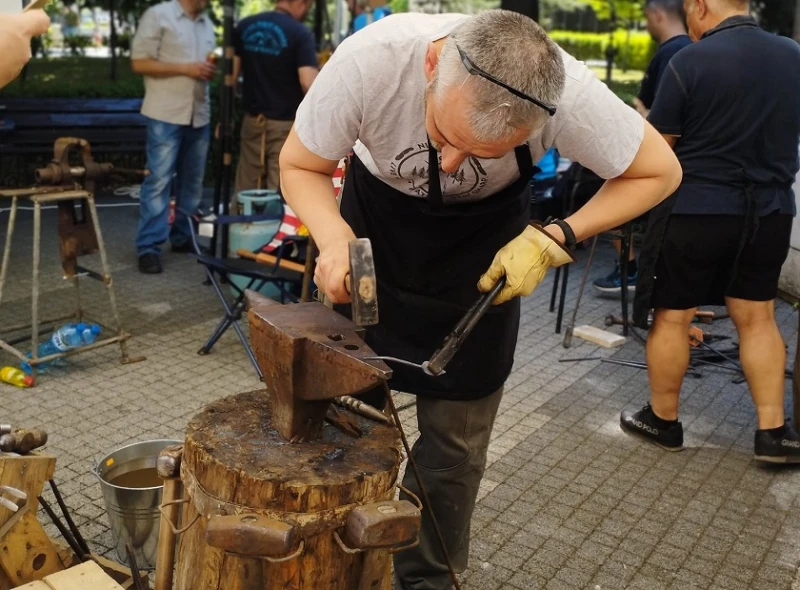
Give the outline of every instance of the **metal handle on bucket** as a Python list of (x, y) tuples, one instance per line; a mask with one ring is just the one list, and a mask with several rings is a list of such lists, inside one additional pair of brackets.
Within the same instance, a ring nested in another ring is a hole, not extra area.
[(179, 535), (190, 529), (197, 521), (200, 517), (200, 513), (196, 514), (194, 519), (188, 524), (180, 529), (177, 529), (168, 516), (164, 511), (165, 507), (173, 505), (185, 504), (190, 502), (190, 500), (185, 498), (162, 503), (158, 508), (160, 514), (169, 525), (174, 535)]

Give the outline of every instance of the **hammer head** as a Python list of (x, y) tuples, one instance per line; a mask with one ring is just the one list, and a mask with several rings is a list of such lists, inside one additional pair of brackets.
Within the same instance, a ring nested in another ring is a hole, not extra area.
[(356, 325), (363, 326), (375, 325), (379, 322), (377, 292), (377, 284), (374, 261), (371, 243), (368, 238), (360, 238), (350, 241), (349, 248), (350, 269), (348, 289), (351, 296), (352, 320)]

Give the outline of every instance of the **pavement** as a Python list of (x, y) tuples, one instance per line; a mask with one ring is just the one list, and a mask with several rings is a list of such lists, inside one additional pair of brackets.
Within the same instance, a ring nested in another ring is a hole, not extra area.
[[(649, 396), (645, 371), (593, 361), (560, 364), (564, 358), (595, 356), (644, 360), (643, 345), (633, 336), (620, 348), (604, 349), (575, 338), (571, 349), (562, 348), (562, 335), (554, 333), (555, 315), (548, 310), (553, 278), (553, 272), (524, 304), (516, 359), (492, 436), (487, 468), (473, 522), (470, 564), (462, 579), (469, 590), (611, 590), (622, 589), (659, 590), (800, 590), (800, 469), (759, 466), (751, 458), (755, 417), (747, 386), (733, 383), (737, 375), (707, 368), (700, 379), (686, 379), (680, 403), (687, 450), (670, 454), (621, 433), (618, 423), (621, 408), (642, 406)], [(45, 429), (51, 436), (46, 450), (57, 457), (56, 479), (78, 525), (94, 550), (115, 558), (100, 486), (91, 472), (92, 464), (124, 444), (159, 438), (181, 439), (186, 424), (203, 406), (220, 397), (260, 387), (256, 375), (232, 329), (227, 332), (207, 357), (196, 354), (221, 317), (221, 306), (192, 257), (165, 252), (163, 275), (138, 274), (133, 243), (138, 217), (135, 200), (101, 200), (100, 216), (123, 327), (132, 334), (130, 354), (147, 356), (144, 362), (120, 365), (119, 347), (109, 346), (75, 356), (65, 366), (41, 377), (36, 388), (22, 391), (3, 385), (0, 403), (4, 423)], [(0, 309), (0, 326), (21, 323), (31, 314), (31, 211), (21, 211), (11, 253), (12, 266)], [(40, 305), (43, 318), (61, 315), (74, 309), (75, 287), (62, 279), (57, 247), (55, 210), (44, 211)], [(583, 298), (576, 323), (604, 328), (603, 317), (619, 311), (619, 300), (599, 296), (589, 284)], [(81, 300), (88, 313), (108, 324), (111, 316), (104, 285), (86, 278), (80, 285)], [(798, 314), (786, 302), (778, 302), (777, 319), (793, 360), (797, 336)], [(413, 397), (398, 393), (404, 423), (413, 441), (416, 429)], [(586, 251), (572, 269), (566, 300), (567, 311), (573, 308)], [(598, 251), (591, 278), (607, 273), (614, 255), (605, 242)], [(713, 325), (715, 334), (733, 335), (729, 319)], [(81, 259), (85, 267), (100, 270), (98, 255)], [(0, 239), (4, 239), (8, 212), (1, 212)], [(13, 363), (10, 355), (1, 353), (0, 366)], [(790, 403), (790, 384), (787, 380), (787, 411)]]

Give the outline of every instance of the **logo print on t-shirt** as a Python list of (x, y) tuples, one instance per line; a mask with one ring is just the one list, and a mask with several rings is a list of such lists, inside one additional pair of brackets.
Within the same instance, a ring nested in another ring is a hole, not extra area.
[(245, 51), (266, 54), (274, 56), (278, 56), (282, 51), (288, 47), (287, 38), (282, 28), (274, 23), (267, 21), (259, 21), (249, 25), (244, 31), (242, 37), (242, 43)]
[[(410, 191), (421, 197), (426, 197), (428, 193), (429, 166), (428, 143), (424, 142), (404, 150), (396, 155), (390, 166), (390, 175), (406, 181)], [(443, 173), (440, 168), (439, 175), (442, 186), (443, 195), (453, 198), (461, 198), (468, 197), (481, 191), (488, 181), (487, 174), (477, 158), (469, 157), (462, 164), (458, 171), (451, 173)], [(441, 164), (441, 155), (438, 162)]]

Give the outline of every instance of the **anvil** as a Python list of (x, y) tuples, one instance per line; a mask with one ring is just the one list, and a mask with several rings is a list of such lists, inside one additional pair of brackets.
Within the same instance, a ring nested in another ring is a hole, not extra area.
[(383, 361), (368, 359), (378, 355), (363, 341), (364, 329), (322, 303), (316, 302), (283, 305), (249, 289), (246, 293), (249, 309), (248, 314), (251, 330), (250, 337), (254, 353), (273, 401), (272, 415), (274, 427), (289, 441), (312, 440), (320, 437), (323, 423), (330, 403), (336, 397), (357, 395), (369, 391), (391, 377), (392, 371)]

